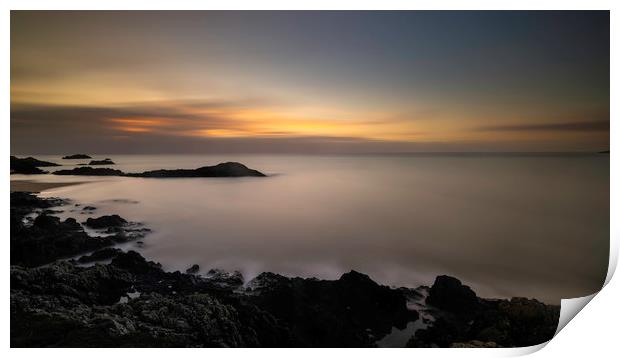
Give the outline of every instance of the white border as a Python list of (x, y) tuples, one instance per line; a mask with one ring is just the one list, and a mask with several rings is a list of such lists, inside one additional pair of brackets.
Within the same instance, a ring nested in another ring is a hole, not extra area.
[[(254, 1), (250, 0), (208, 1), (177, 0), (170, 2), (159, 0), (145, 0), (123, 1), (115, 0), (99, 1), (57, 0), (53, 1), (37, 0), (9, 1), (3, 2), (1, 43), (4, 54), (1, 60), (3, 65), (2, 110), (4, 117), (2, 125), (4, 155), (0, 157), (5, 173), (9, 173), (10, 88), (9, 75), (10, 9), (34, 10), (41, 9), (82, 9), (86, 10), (109, 9), (169, 9), (184, 10), (207, 9), (288, 9), (292, 10), (349, 9), (383, 10), (394, 9), (432, 9), (457, 10), (494, 9), (499, 10), (522, 9), (542, 10), (557, 9), (588, 10), (611, 10), (611, 118), (615, 118), (618, 101), (617, 47), (612, 39), (619, 39), (619, 21), (617, 1), (557, 1), (528, 0), (514, 1), (471, 0), (431, 1), (392, 0), (372, 1), (300, 0), (296, 1), (270, 0)], [(508, 356), (528, 354), (546, 346), (536, 354), (542, 357), (583, 355), (601, 353), (609, 356), (618, 351), (616, 342), (620, 300), (620, 289), (616, 280), (609, 281), (612, 277), (617, 263), (618, 251), (618, 191), (614, 185), (617, 181), (619, 157), (613, 154), (618, 149), (614, 145), (618, 138), (618, 125), (611, 120), (611, 180), (610, 195), (611, 235), (610, 270), (607, 278), (609, 283), (601, 294), (592, 298), (592, 302), (547, 345), (520, 349), (476, 350), (413, 350), (401, 349), (379, 350), (358, 349), (347, 351), (331, 349), (311, 350), (265, 349), (248, 351), (244, 349), (226, 350), (184, 350), (183, 354), (194, 356), (210, 355), (227, 356), (255, 355), (268, 357), (297, 355), (301, 357), (310, 357), (316, 354), (339, 355), (344, 353), (362, 357), (380, 355), (401, 356), (421, 355), (428, 356)], [(9, 349), (9, 274), (7, 269), (2, 277), (2, 284), (6, 291), (2, 314), (2, 341), (7, 352), (15, 356), (43, 355), (54, 357), (77, 356), (87, 354), (98, 358), (112, 354), (130, 355), (137, 352), (119, 348), (113, 352), (100, 349), (85, 351), (81, 349), (69, 349), (55, 350)], [(8, 203), (9, 199), (8, 179), (1, 194), (5, 205), (5, 215), (0, 215), (3, 231), (7, 234), (9, 227)], [(165, 349), (150, 349), (139, 353), (160, 357), (165, 357), (175, 353)], [(5, 250), (1, 250), (2, 261), (9, 265), (8, 235), (3, 235)]]

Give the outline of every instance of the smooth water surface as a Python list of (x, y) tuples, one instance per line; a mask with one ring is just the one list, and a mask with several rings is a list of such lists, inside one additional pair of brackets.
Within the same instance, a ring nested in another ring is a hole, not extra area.
[[(556, 304), (560, 298), (588, 295), (600, 288), (607, 270), (609, 243), (609, 157), (602, 155), (583, 156), (449, 155), (376, 156), (190, 155), (98, 155), (95, 159), (109, 157), (119, 165), (111, 166), (129, 172), (166, 168), (194, 168), (226, 161), (239, 161), (270, 176), (263, 178), (207, 178), (165, 179), (14, 175), (10, 178), (43, 181), (90, 182), (45, 191), (42, 195), (62, 197), (99, 208), (92, 216), (116, 213), (130, 220), (143, 222), (153, 230), (142, 247), (130, 246), (150, 259), (161, 262), (167, 270), (183, 270), (197, 262), (205, 273), (210, 268), (240, 270), (248, 280), (263, 270), (306, 277), (335, 278), (352, 269), (366, 273), (383, 284), (414, 287), (421, 284), (431, 284), (437, 274), (449, 274), (458, 277), (483, 297), (526, 296)], [(59, 160), (60, 156), (37, 155), (39, 159), (66, 164), (68, 168), (85, 160)], [(64, 216), (88, 216), (66, 210)]]

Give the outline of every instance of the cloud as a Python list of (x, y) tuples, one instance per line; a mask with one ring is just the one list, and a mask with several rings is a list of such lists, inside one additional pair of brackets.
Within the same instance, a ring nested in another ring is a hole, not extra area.
[(609, 131), (610, 124), (610, 120), (603, 120), (599, 121), (564, 122), (554, 123), (528, 124), (485, 126), (477, 127), (476, 130), (483, 131), (504, 132), (506, 131), (511, 132), (534, 131), (560, 131), (583, 132), (600, 132)]

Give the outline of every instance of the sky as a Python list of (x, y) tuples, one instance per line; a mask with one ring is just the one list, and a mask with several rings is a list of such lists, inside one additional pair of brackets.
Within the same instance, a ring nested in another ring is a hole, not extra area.
[(457, 151), (525, 152), (555, 151), (597, 151), (609, 149), (609, 13), (605, 11), (390, 11), (305, 11), (11, 11), (11, 150), (12, 154), (107, 153), (367, 153)]

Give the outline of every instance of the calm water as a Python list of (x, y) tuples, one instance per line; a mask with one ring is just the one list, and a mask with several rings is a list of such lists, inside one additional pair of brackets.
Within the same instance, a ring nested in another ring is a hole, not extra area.
[[(199, 263), (204, 273), (210, 268), (241, 270), (248, 279), (265, 270), (306, 277), (336, 278), (351, 268), (366, 273), (379, 282), (392, 285), (414, 286), (431, 283), (437, 274), (452, 274), (473, 287), (481, 296), (494, 297), (526, 296), (555, 303), (561, 298), (584, 296), (600, 288), (607, 270), (609, 243), (609, 156), (549, 156), (545, 157), (503, 156), (262, 156), (258, 155), (194, 156), (157, 156), (101, 155), (113, 159), (120, 170), (131, 171), (165, 168), (191, 168), (234, 160), (271, 175), (266, 178), (206, 178), (184, 179), (100, 178), (12, 175), (12, 179), (30, 179), (40, 181), (93, 181), (84, 184), (48, 190), (43, 195), (69, 198), (98, 208), (96, 216), (115, 212), (130, 220), (143, 222), (153, 230), (142, 247), (129, 246), (172, 270), (185, 270), (190, 264)], [(38, 155), (39, 159), (76, 164), (84, 161), (63, 161), (57, 156)], [(63, 214), (86, 217), (74, 211)]]

